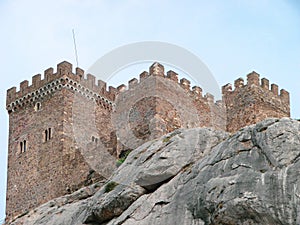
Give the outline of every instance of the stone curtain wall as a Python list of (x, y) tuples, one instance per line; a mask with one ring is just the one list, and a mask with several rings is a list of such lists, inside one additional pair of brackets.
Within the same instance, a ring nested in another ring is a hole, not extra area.
[[(200, 87), (190, 87), (190, 81), (184, 78), (179, 81), (178, 74), (173, 71), (164, 72), (164, 68), (160, 63), (154, 63), (147, 72), (140, 73), (139, 79), (134, 78), (128, 82), (128, 87), (123, 84), (116, 88), (112, 87), (106, 88), (106, 83), (100, 80), (96, 82), (96, 78), (91, 74), (84, 75), (84, 71), (78, 68), (72, 73), (72, 65), (66, 61), (57, 65), (57, 73), (51, 68), (45, 71), (43, 81), (40, 74), (33, 76), (31, 86), (28, 81), (21, 82), (19, 91), (14, 87), (7, 91), (7, 108), (9, 115), (9, 140), (8, 163), (7, 200), (6, 212), (8, 220), (53, 198), (73, 192), (77, 189), (108, 177), (115, 168), (115, 160), (123, 150), (133, 149), (147, 141), (157, 138), (178, 128), (211, 127), (215, 129), (233, 132), (247, 125), (256, 123), (268, 117), (290, 117), (289, 93), (283, 89), (278, 94), (278, 85), (272, 84), (269, 88), (269, 81), (264, 78), (260, 81), (258, 74), (254, 72), (248, 75), (247, 85), (241, 78), (236, 80), (233, 91), (230, 84), (222, 86), (223, 100), (215, 102), (214, 97), (209, 94), (203, 95)], [(26, 150), (21, 149), (20, 143), (24, 144), (26, 140)], [(51, 134), (46, 141), (46, 132)]]

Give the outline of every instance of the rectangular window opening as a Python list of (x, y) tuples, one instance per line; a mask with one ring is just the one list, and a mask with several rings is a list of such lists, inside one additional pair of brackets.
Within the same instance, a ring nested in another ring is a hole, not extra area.
[(23, 152), (26, 152), (26, 140), (24, 140), (23, 143)]
[(48, 131), (48, 139), (50, 140), (52, 138), (51, 133), (51, 128), (49, 128)]
[(45, 142), (48, 141), (48, 130), (45, 130)]
[(24, 152), (23, 151), (23, 142), (20, 142), (20, 153)]

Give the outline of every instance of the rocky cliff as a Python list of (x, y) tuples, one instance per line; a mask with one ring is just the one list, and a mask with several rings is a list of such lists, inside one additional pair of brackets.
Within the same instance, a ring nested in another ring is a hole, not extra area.
[(119, 224), (128, 225), (176, 224), (183, 225), (239, 224), (243, 225), (258, 224), (268, 225), (287, 224), (300, 224), (300, 123), (294, 120), (285, 119), (268, 119), (255, 125), (244, 128), (234, 134), (230, 134), (205, 128), (197, 128), (185, 130), (179, 129), (154, 141), (146, 143), (131, 152), (126, 160), (118, 169), (109, 180), (102, 184), (98, 183), (80, 190), (70, 195), (55, 199), (33, 210), (9, 223), (14, 225), (27, 224), (59, 225), (100, 224), (115, 225)]

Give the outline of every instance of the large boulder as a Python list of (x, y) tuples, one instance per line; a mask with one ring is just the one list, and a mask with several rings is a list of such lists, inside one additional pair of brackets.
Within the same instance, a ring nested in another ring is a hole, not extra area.
[(247, 225), (254, 224), (274, 225), (278, 224), (300, 224), (300, 162), (300, 122), (285, 118), (283, 119), (268, 119), (255, 125), (244, 128), (232, 135), (227, 133), (206, 128), (183, 129), (177, 130), (157, 140), (146, 143), (131, 152), (126, 160), (106, 183), (97, 191), (93, 188), (81, 198), (77, 196), (85, 191), (77, 192), (76, 201), (62, 201), (63, 197), (54, 200), (40, 207), (17, 219), (9, 224), (48, 224), (65, 225), (72, 224), (77, 225), (81, 224), (138, 225), (161, 224), (165, 225), (172, 224), (184, 225), (235, 224)]

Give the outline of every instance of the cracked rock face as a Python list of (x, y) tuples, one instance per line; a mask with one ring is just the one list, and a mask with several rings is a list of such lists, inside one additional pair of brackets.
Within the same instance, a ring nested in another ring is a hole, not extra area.
[(283, 119), (268, 119), (255, 125), (247, 127), (232, 135), (226, 133), (205, 128), (198, 128), (186, 130), (177, 130), (155, 141), (148, 142), (133, 151), (105, 185), (96, 192), (88, 195), (83, 199), (77, 198), (75, 202), (69, 199), (69, 203), (58, 206), (58, 202), (62, 202), (61, 198), (54, 200), (15, 220), (12, 224), (107, 224), (111, 225), (124, 224), (133, 225), (166, 224), (191, 225), (236, 224), (247, 225), (258, 224), (271, 225), (300, 224), (300, 138), (300, 122), (285, 118)]

